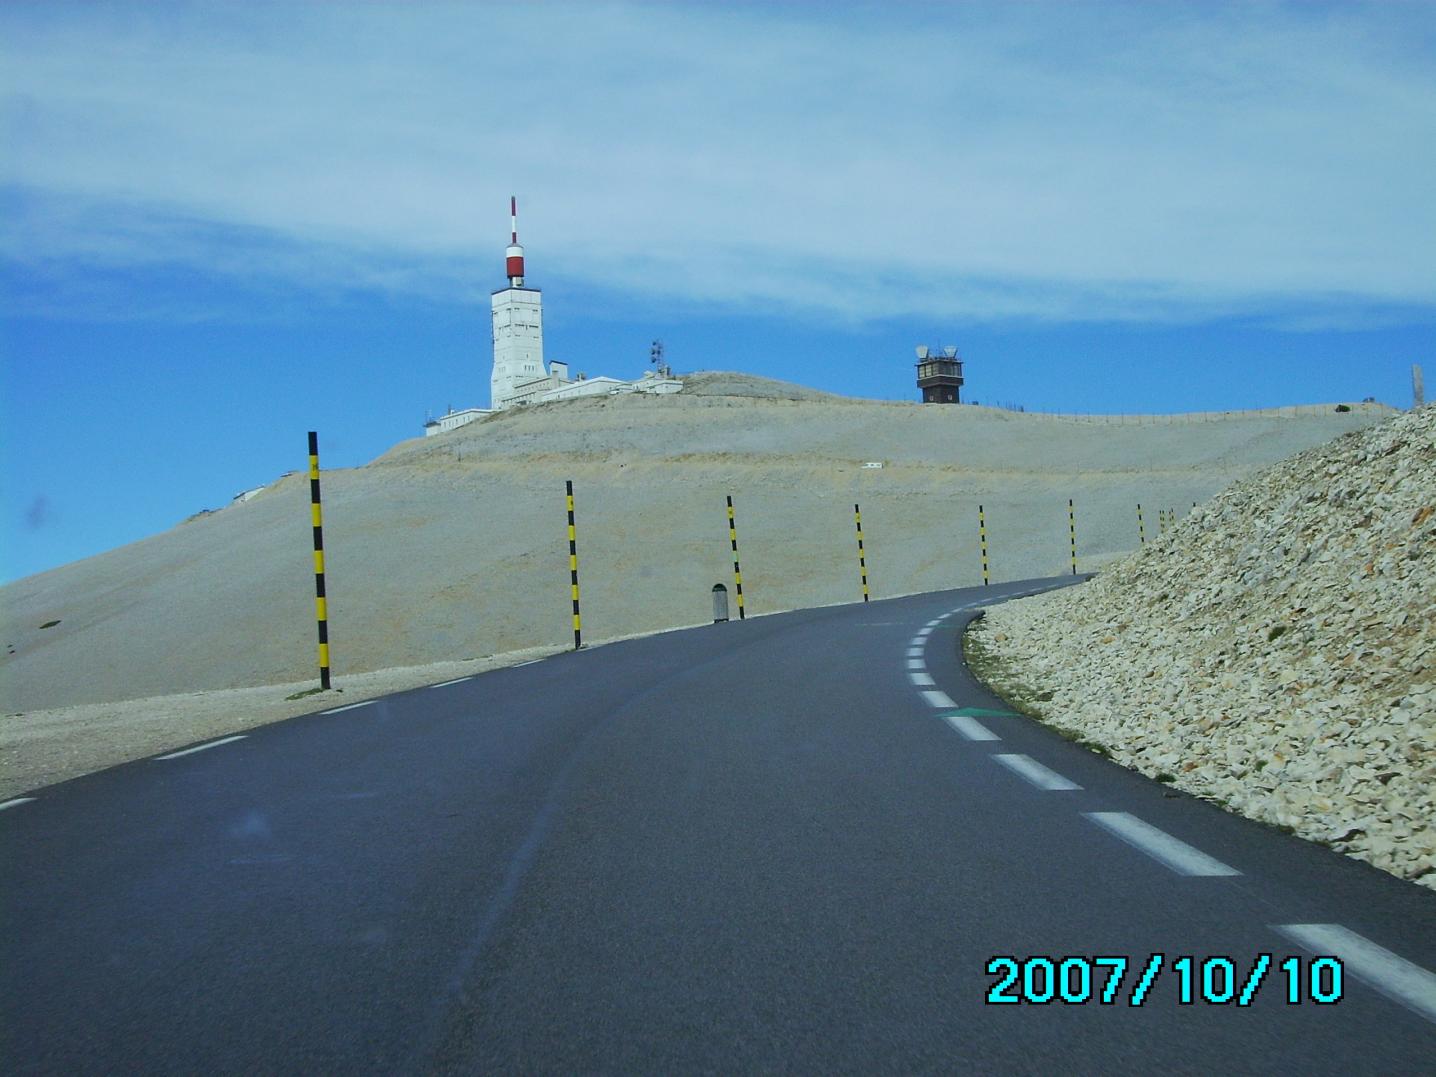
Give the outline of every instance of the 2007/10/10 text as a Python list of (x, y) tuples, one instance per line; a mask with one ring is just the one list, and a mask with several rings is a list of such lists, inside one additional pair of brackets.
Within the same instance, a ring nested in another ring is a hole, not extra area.
[(1021, 959), (1005, 955), (994, 956), (987, 963), (986, 972), (997, 977), (986, 993), (987, 1004), (1077, 1004), (1093, 1002), (1104, 1005), (1142, 1006), (1165, 969), (1176, 981), (1177, 1003), (1189, 1006), (1199, 1001), (1210, 1004), (1248, 1006), (1264, 983), (1271, 989), (1284, 990), (1284, 1001), (1289, 1005), (1308, 1003), (1327, 1005), (1340, 1002), (1344, 991), (1342, 962), (1331, 955), (1308, 959), (1293, 955), (1277, 962), (1271, 954), (1258, 954), (1239, 975), (1237, 963), (1227, 956), (1216, 956), (1200, 959), (1190, 956), (1167, 957), (1157, 952), (1141, 965), (1124, 956), (1033, 956)]

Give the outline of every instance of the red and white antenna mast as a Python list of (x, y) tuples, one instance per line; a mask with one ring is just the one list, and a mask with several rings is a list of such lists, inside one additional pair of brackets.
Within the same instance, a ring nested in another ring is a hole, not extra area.
[(510, 287), (523, 287), (524, 265), (523, 248), (519, 245), (517, 235), (517, 219), (516, 196), (511, 196), (511, 242), (506, 251), (506, 273), (510, 280)]

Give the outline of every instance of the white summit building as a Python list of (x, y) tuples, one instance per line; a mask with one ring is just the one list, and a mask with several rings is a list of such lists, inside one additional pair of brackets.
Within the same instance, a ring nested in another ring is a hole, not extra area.
[(490, 382), (492, 406), (488, 409), (474, 408), (452, 411), (425, 423), (425, 436), (441, 434), (499, 410), (583, 396), (638, 392), (664, 394), (680, 392), (683, 382), (668, 376), (666, 370), (645, 373), (639, 380), (627, 381), (606, 377), (588, 378), (581, 372), (576, 379), (570, 378), (567, 363), (555, 361), (545, 365), (543, 350), (542, 302), (541, 289), (525, 286), (524, 253), (517, 239), (516, 198), (511, 198), (511, 239), (506, 251), (506, 272), (509, 284), (491, 293), (493, 360)]

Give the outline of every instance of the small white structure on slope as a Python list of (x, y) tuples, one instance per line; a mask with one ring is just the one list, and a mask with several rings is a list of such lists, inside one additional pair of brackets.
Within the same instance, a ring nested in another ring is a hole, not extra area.
[(525, 285), (524, 251), (517, 238), (516, 197), (511, 197), (511, 234), (505, 257), (508, 285), (491, 293), (493, 363), (490, 382), (491, 408), (471, 408), (447, 412), (444, 416), (425, 422), (425, 436), (441, 434), (497, 411), (583, 396), (638, 392), (661, 394), (676, 393), (682, 389), (682, 382), (663, 373), (647, 372), (640, 379), (628, 381), (606, 377), (589, 379), (581, 372), (575, 380), (569, 377), (567, 363), (555, 361), (545, 366), (543, 354), (542, 300), (540, 289)]
[(452, 408), (442, 416), (425, 422), (425, 435), (430, 436), (447, 432), (491, 413), (490, 409), (471, 408), (455, 411)]

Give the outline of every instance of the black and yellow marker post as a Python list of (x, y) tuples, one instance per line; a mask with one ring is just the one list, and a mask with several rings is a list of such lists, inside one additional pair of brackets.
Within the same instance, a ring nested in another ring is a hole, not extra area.
[(572, 480), (566, 480), (566, 491), (567, 519), (573, 627), (575, 650), (581, 649), (580, 595), (578, 576), (578, 563), (576, 549), (576, 539), (573, 485)]
[(989, 570), (987, 537), (984, 508), (980, 503), (979, 508), (979, 532), (983, 582), (984, 586), (989, 586)]
[(736, 601), (740, 620), (745, 619), (745, 612), (741, 573), (738, 552), (734, 509), (731, 495), (727, 495), (727, 514), (730, 540), (733, 556), (735, 583)]
[(1137, 511), (1137, 519), (1139, 531), (1139, 540), (1141, 544), (1145, 544), (1145, 536), (1142, 509), (1139, 502), (1136, 507)]
[(316, 594), (316, 610), (318, 630), (318, 652), (321, 688), (327, 691), (331, 686), (330, 658), (328, 634), (320, 484), (317, 441), (317, 432), (309, 431), (308, 435), (309, 469), (311, 500), (311, 514)]
[(1071, 559), (1072, 575), (1078, 574), (1077, 569), (1077, 548), (1075, 534), (1075, 511), (1072, 499), (1069, 499), (1069, 532), (1071, 548)]
[(865, 554), (860, 511), (859, 505), (855, 503), (854, 509), (856, 526), (862, 593), (864, 603), (869, 601), (869, 591), (865, 561)]

